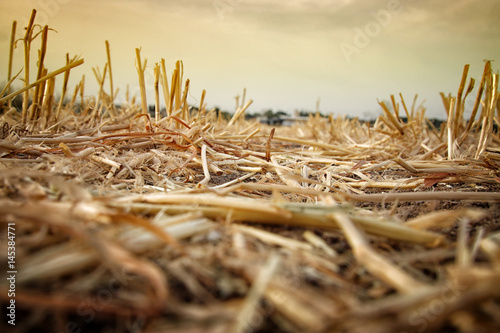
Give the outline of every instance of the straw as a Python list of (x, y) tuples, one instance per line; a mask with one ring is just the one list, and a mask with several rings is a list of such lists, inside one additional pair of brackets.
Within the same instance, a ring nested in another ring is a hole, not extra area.
[(109, 75), (110, 89), (110, 105), (107, 107), (111, 110), (110, 111), (113, 116), (116, 116), (115, 108), (114, 103), (115, 98), (115, 94), (113, 82), (112, 61), (111, 62), (110, 45), (107, 39), (105, 42), (106, 47), (107, 63), (108, 67), (107, 65)]
[[(135, 48), (137, 81), (129, 83), (121, 106), (116, 80), (113, 76), (110, 43), (105, 41), (106, 63), (93, 69), (98, 91), (95, 96), (89, 95), (89, 79), (81, 76), (73, 89), (68, 87), (70, 71), (84, 62), (65, 53), (66, 65), (49, 73), (44, 64), (52, 63), (47, 26), (38, 28), (34, 10), (24, 36), (24, 63), (29, 62), (32, 43), (39, 38), (38, 67), (16, 69), (13, 49), (16, 26), (13, 22), (6, 85), (0, 96), (0, 223), (16, 230), (16, 305), (20, 331), (59, 330), (68, 319), (75, 323), (75, 329), (103, 331), (112, 327), (121, 332), (130, 323), (147, 332), (230, 332), (234, 331), (333, 332), (496, 331), (499, 270), (500, 155), (498, 75), (492, 71), (493, 61), (486, 61), (470, 119), (465, 119), (466, 101), (476, 81), (468, 76), (476, 64), (465, 65), (456, 93), (441, 92), (446, 123), (435, 123), (427, 117), (425, 107), (416, 94), (410, 106), (402, 96), (390, 95), (390, 103), (379, 102), (382, 114), (372, 122), (335, 114), (320, 115), (319, 97), (315, 109), (289, 126), (260, 124), (248, 111), (252, 103), (245, 90), (235, 98), (236, 110), (228, 120), (225, 112), (210, 106), (209, 90), (202, 89), (200, 100), (190, 105), (194, 84), (186, 77), (182, 61), (176, 61), (168, 78), (165, 58), (153, 59), (154, 82), (149, 88), (145, 79), (146, 62)], [(155, 116), (150, 118), (145, 90), (154, 89)], [(8, 279), (0, 285), (1, 304), (10, 303)], [(92, 308), (96, 319), (88, 324), (81, 312)], [(23, 88), (12, 92), (17, 75), (24, 75)], [(131, 96), (129, 86), (139, 86), (140, 96)], [(13, 98), (24, 93), (22, 106), (13, 102)], [(160, 109), (161, 92), (165, 103), (166, 117)], [(34, 82), (29, 81), (29, 71), (37, 73)]]
[(146, 67), (147, 63), (147, 59), (142, 62), (141, 60), (140, 51), (139, 47), (135, 49), (136, 55), (136, 68), (138, 73), (139, 81), (140, 92), (141, 96), (142, 114), (147, 114), (148, 110), (148, 106), (147, 101), (145, 83), (144, 74)]
[(4, 102), (11, 99), (20, 94), (25, 93), (30, 89), (52, 78), (73, 68), (81, 65), (84, 63), (84, 59), (79, 59), (73, 61), (69, 64), (59, 69), (49, 73), (44, 76), (36, 81), (32, 83), (27, 85), (20, 89), (0, 99), (0, 103)]
[[(30, 54), (31, 46), (33, 31), (33, 27), (36, 14), (36, 10), (34, 8), (30, 17), (28, 25), (27, 25), (25, 34), (23, 39), (24, 49), (24, 86), (25, 90), (23, 92), (23, 97), (22, 120), (23, 124), (26, 124), (29, 94), (28, 92), (30, 79), (29, 73), (30, 75), (29, 67), (30, 69)], [(33, 86), (37, 86), (37, 84)], [(8, 95), (5, 99), (7, 99)]]

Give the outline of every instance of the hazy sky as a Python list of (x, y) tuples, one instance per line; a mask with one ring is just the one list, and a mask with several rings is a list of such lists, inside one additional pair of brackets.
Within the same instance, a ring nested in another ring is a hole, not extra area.
[[(500, 1), (496, 0), (421, 0), (293, 0), (289, 1), (267, 0), (120, 0), (22, 0), (24, 1), (0, 1), (0, 81), (6, 80), (8, 49), (12, 20), (18, 20), (17, 37), (22, 36), (32, 8), (38, 9), (37, 22), (58, 30), (49, 34), (49, 51), (46, 64), (51, 71), (64, 65), (66, 52), (83, 57), (86, 63), (71, 72), (72, 86), (85, 74), (87, 94), (95, 94), (98, 88), (91, 70), (96, 65), (102, 70), (106, 61), (105, 40), (110, 42), (115, 87), (120, 87), (119, 99), (123, 99), (127, 83), (133, 92), (138, 92), (138, 81), (135, 66), (135, 47), (142, 47), (142, 57), (148, 59), (147, 75), (148, 101), (153, 104), (153, 65), (165, 57), (169, 76), (177, 60), (183, 60), (185, 77), (191, 80), (189, 103), (198, 105), (202, 89), (207, 89), (207, 107), (218, 106), (233, 112), (236, 95), (241, 95), (243, 88), (247, 88), (247, 97), (254, 100), (251, 113), (271, 108), (278, 110), (314, 109), (319, 97), (321, 111), (363, 116), (376, 115), (380, 110), (376, 99), (387, 100), (391, 94), (402, 92), (409, 105), (415, 93), (428, 109), (428, 116), (444, 117), (445, 113), (439, 95), (440, 91), (456, 94), (464, 65), (471, 63), (470, 75), (479, 81), (484, 65), (483, 59), (495, 60), (492, 67), (497, 71), (500, 58)], [(22, 68), (22, 44), (18, 44), (14, 72)], [(34, 58), (39, 44), (35, 42), (32, 54)]]

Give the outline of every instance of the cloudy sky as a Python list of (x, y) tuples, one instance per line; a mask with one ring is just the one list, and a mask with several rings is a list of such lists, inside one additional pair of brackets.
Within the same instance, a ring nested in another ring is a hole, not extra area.
[[(88, 94), (96, 94), (97, 88), (91, 69), (97, 66), (102, 70), (106, 61), (105, 40), (110, 42), (115, 86), (121, 87), (118, 99), (124, 99), (127, 83), (133, 92), (138, 92), (137, 73), (135, 67), (135, 47), (142, 47), (141, 57), (149, 59), (146, 74), (149, 102), (153, 102), (153, 65), (165, 57), (168, 75), (178, 59), (184, 62), (185, 77), (191, 80), (189, 103), (197, 105), (203, 88), (207, 91), (206, 102), (208, 107), (217, 106), (230, 111), (234, 111), (236, 95), (241, 95), (243, 88), (247, 88), (247, 97), (255, 100), (249, 111), (258, 112), (271, 108), (276, 110), (315, 109), (318, 98), (322, 112), (370, 117), (381, 111), (376, 100), (388, 100), (391, 94), (403, 93), (409, 105), (416, 93), (426, 106), (428, 116), (444, 117), (445, 113), (439, 95), (441, 91), (456, 94), (464, 65), (471, 64), (470, 76), (480, 79), (485, 59), (496, 60), (492, 66), (496, 71), (500, 62), (500, 0), (444, 0), (439, 1), (385, 0), (366, 1), (358, 0), (166, 0), (25, 0), (0, 2), (0, 83), (7, 77), (8, 48), (12, 20), (18, 20), (17, 36), (21, 38), (32, 8), (38, 9), (37, 23), (47, 24), (58, 32), (49, 33), (49, 51), (46, 62), (51, 71), (64, 65), (66, 52), (83, 57), (86, 63), (71, 73), (73, 86), (85, 74)], [(22, 68), (22, 43), (16, 50), (15, 72)]]

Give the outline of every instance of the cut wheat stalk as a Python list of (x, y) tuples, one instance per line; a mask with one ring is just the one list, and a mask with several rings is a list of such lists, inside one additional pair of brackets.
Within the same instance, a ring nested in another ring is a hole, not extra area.
[[(7, 78), (8, 82), (7, 87), (7, 94), (11, 93), (10, 92), (10, 85), (12, 78), (13, 80), (12, 73), (12, 67), (13, 57), (15, 45), (15, 38), (17, 25), (17, 21), (14, 20), (12, 24), (11, 33), (11, 37), (9, 45), (9, 56), (8, 69)], [(8, 105), (9, 108), (13, 107), (12, 106), (12, 100), (9, 100)], [(3, 91), (2, 93), (0, 96), (3, 96)]]
[(459, 127), (463, 120), (463, 110), (466, 97), (470, 91), (469, 88), (466, 92), (466, 96), (462, 99), (462, 95), (463, 95), (470, 65), (466, 64), (464, 67), (461, 80), (457, 94), (455, 102), (455, 109), (453, 113), (451, 109), (449, 114), (453, 114), (452, 123), (451, 125), (453, 129), (453, 138), (457, 138)]
[(453, 226), (457, 221), (460, 217), (464, 217), (468, 218), (472, 220), (478, 220), (484, 217), (485, 212), (480, 210), (470, 209), (460, 209), (452, 211), (446, 210), (433, 212), (408, 220), (403, 224), (416, 229), (422, 229), (426, 230), (436, 228), (448, 228)]
[(157, 63), (155, 63), (154, 72), (154, 81), (155, 101), (155, 123), (159, 122), (160, 118), (160, 102), (159, 91), (160, 71), (160, 65)]
[(110, 86), (110, 99), (109, 104), (107, 107), (112, 117), (116, 117), (117, 115), (115, 109), (114, 101), (115, 99), (115, 94), (113, 80), (112, 64), (111, 59), (110, 45), (108, 40), (105, 41), (107, 60)]
[(227, 125), (227, 127), (229, 127), (233, 125), (245, 112), (246, 110), (253, 102), (254, 101), (250, 100), (241, 108), (237, 108), (237, 109), (235, 113)]
[(249, 291), (246, 297), (241, 310), (236, 319), (234, 330), (236, 332), (241, 332), (247, 330), (250, 326), (252, 314), (254, 313), (255, 309), (258, 305), (258, 303), (268, 285), (279, 266), (280, 258), (278, 254), (271, 254), (265, 264), (261, 268), (256, 278), (252, 287)]
[(286, 185), (294, 187), (302, 187), (299, 182), (286, 176), (288, 175), (283, 171), (291, 171), (291, 170), (284, 167), (280, 166), (277, 160), (276, 156), (273, 155), (270, 159), (272, 164), (275, 166), (275, 170), (278, 175), (280, 178)]
[(179, 76), (178, 69), (177, 70), (178, 65), (176, 63), (176, 69), (173, 71), (171, 79), (171, 90), (169, 98), (168, 105), (167, 114), (170, 116), (168, 117), (173, 116), (173, 112), (178, 109), (178, 105), (176, 101), (179, 89), (180, 89), (178, 82), (179, 81), (178, 76)]
[(454, 131), (455, 113), (455, 103), (456, 101), (459, 106), (459, 101), (454, 98), (451, 98), (449, 104), (448, 118), (447, 125), (447, 152), (448, 160), (453, 160), (456, 156), (455, 135)]
[(172, 106), (170, 104), (170, 95), (167, 76), (166, 71), (165, 63), (165, 59), (161, 57), (161, 78), (160, 76), (162, 86), (163, 88), (163, 93), (164, 97), (165, 107), (167, 111), (167, 116), (171, 115)]
[(491, 61), (487, 60), (485, 62), (485, 66), (483, 72), (480, 83), (480, 86), (477, 93), (475, 102), (466, 129), (464, 133), (464, 139), (466, 136), (472, 128), (473, 124), (474, 124), (479, 106), (481, 103), (481, 99), (484, 89), (488, 75), (491, 73)]
[(253, 204), (249, 204), (253, 202), (253, 201), (240, 198), (220, 197), (212, 195), (205, 195), (177, 194), (171, 194), (166, 195), (160, 194), (139, 195), (130, 197), (125, 197), (116, 199), (115, 202), (119, 204), (121, 202), (126, 203), (137, 202), (141, 202), (153, 204), (180, 204), (187, 203), (199, 205), (205, 205), (232, 209), (236, 209), (250, 213), (253, 212), (258, 214), (261, 213), (273, 216), (282, 216), (287, 217), (292, 215), (287, 211), (265, 201)]
[(257, 228), (241, 225), (233, 225), (233, 228), (246, 234), (257, 238), (266, 243), (279, 246), (285, 248), (292, 250), (302, 250), (311, 251), (313, 246), (304, 242), (291, 239), (269, 232)]
[(211, 179), (209, 168), (207, 160), (207, 152), (206, 154), (207, 147), (204, 143), (202, 146), (201, 153), (202, 162), (204, 177), (204, 179), (200, 181), (198, 185), (200, 186), (204, 186), (208, 184), (208, 183)]
[[(379, 104), (382, 108), (389, 121), (385, 123), (393, 129), (397, 130), (402, 136), (404, 133), (403, 127), (400, 122), (399, 119), (398, 115), (393, 115), (384, 102), (379, 102)], [(383, 117), (381, 118), (384, 122), (385, 121)]]
[(420, 289), (425, 288), (424, 284), (416, 280), (382, 256), (371, 249), (366, 240), (360, 232), (351, 221), (348, 216), (337, 213), (332, 215), (346, 235), (350, 245), (353, 249), (354, 256), (369, 272), (381, 279), (402, 293), (417, 293)]
[[(62, 90), (61, 96), (58, 105), (55, 116), (56, 121), (60, 120), (63, 107), (64, 99), (66, 96), (67, 92), (67, 88), (69, 77), (69, 71), (66, 71), (64, 74)], [(66, 55), (66, 65), (67, 65), (71, 62), (70, 60), (68, 52)]]
[(344, 196), (352, 200), (357, 201), (386, 202), (401, 201), (399, 202), (412, 201), (446, 200), (459, 201), (495, 202), (500, 202), (500, 193), (495, 192), (491, 193), (479, 192), (425, 192), (406, 193), (366, 194), (353, 194), (345, 193)]
[[(27, 25), (25, 34), (23, 39), (24, 51), (24, 90), (19, 93), (23, 93), (22, 118), (23, 125), (25, 124), (28, 116), (27, 111), (29, 100), (29, 93), (30, 71), (29, 73), (30, 65), (30, 54), (33, 31), (35, 17), (36, 15), (36, 11), (37, 10), (33, 9), (30, 18), (28, 25)], [(38, 86), (38, 82), (37, 84), (32, 86)], [(4, 98), (7, 99), (10, 95)]]
[(135, 49), (136, 55), (136, 68), (138, 73), (140, 90), (141, 98), (142, 114), (147, 114), (148, 112), (148, 107), (147, 100), (145, 83), (144, 74), (146, 67), (147, 63), (147, 59), (144, 60), (144, 63), (142, 62), (140, 54), (140, 50), (141, 49), (137, 48)]
[(340, 147), (341, 146), (336, 145), (328, 144), (320, 142), (310, 141), (312, 140), (306, 140), (295, 138), (279, 136), (274, 136), (274, 140), (284, 141), (289, 142), (296, 143), (308, 146), (320, 148), (327, 150), (329, 152), (334, 153), (340, 156), (345, 156), (350, 154), (351, 153), (348, 149)]
[(100, 113), (102, 108), (103, 108), (105, 103), (104, 98), (104, 86), (108, 64), (107, 63), (104, 67), (102, 74), (101, 73), (98, 67), (92, 69), (95, 77), (99, 85), (99, 90), (91, 115), (92, 123), (96, 123), (100, 117)]
[[(270, 204), (262, 200), (254, 200), (225, 197), (220, 198), (204, 195), (175, 194), (171, 193), (167, 195), (144, 195), (126, 199), (124, 198), (115, 200), (112, 205), (118, 207), (127, 207), (138, 211), (157, 211), (164, 210), (171, 213), (185, 211), (200, 211), (206, 216), (212, 218), (226, 217), (230, 208), (233, 220), (247, 222), (286, 225), (333, 230), (338, 229), (336, 221), (329, 216), (336, 211), (347, 212), (353, 208), (343, 206), (337, 207), (326, 207), (311, 205)], [(352, 215), (351, 218), (365, 230), (372, 234), (399, 240), (432, 245), (437, 245), (443, 242), (442, 235), (427, 231), (413, 229), (400, 224), (379, 219)], [(190, 202), (191, 208), (183, 203), (185, 202)], [(252, 207), (248, 205), (253, 202)], [(193, 207), (193, 204), (199, 205)]]
[(202, 91), (201, 99), (200, 97), (199, 111), (202, 118), (205, 117), (206, 113), (205, 106), (204, 104), (205, 100), (206, 91), (204, 88)]
[[(31, 107), (30, 113), (28, 116), (30, 122), (33, 123), (35, 119), (41, 118), (43, 110), (43, 103), (45, 96), (45, 81), (35, 87), (35, 92), (33, 98), (34, 102)], [(44, 66), (45, 57), (47, 49), (48, 30), (48, 26), (46, 25), (42, 28), (41, 37), (41, 45), (38, 56), (38, 69), (36, 79), (38, 80), (45, 75), (46, 68)]]
[[(99, 256), (89, 248), (77, 243), (65, 243), (47, 248), (40, 252), (25, 259), (20, 265), (18, 278), (18, 282), (22, 284), (35, 280), (53, 279), (76, 271), (94, 266), (99, 262)], [(140, 254), (160, 247), (165, 242), (157, 236), (151, 233), (146, 233), (137, 228), (125, 230), (119, 235), (117, 242), (126, 249), (134, 253)], [(170, 225), (169, 220), (158, 222), (157, 226), (176, 239), (184, 239), (198, 233), (207, 231), (213, 227), (213, 223), (204, 219), (195, 218), (184, 222), (180, 222)]]
[(309, 230), (306, 230), (303, 234), (304, 239), (308, 242), (313, 246), (320, 249), (326, 253), (329, 257), (335, 257), (338, 255), (336, 251), (329, 246), (321, 237), (319, 237), (315, 234)]

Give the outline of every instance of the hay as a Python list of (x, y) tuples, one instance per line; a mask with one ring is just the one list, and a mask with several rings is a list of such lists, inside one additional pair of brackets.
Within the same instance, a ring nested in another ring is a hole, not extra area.
[[(424, 107), (416, 107), (416, 95), (409, 110), (402, 96), (391, 98), (392, 107), (380, 102), (383, 113), (373, 124), (340, 117), (312, 115), (304, 123), (274, 128), (244, 119), (245, 111), (253, 101), (238, 98), (235, 113), (228, 122), (214, 110), (206, 110), (204, 89), (198, 110), (192, 112), (186, 102), (190, 80), (183, 81), (183, 63), (177, 62), (169, 82), (164, 59), (155, 65), (155, 114), (151, 120), (145, 94), (144, 72), (146, 64), (135, 49), (142, 101), (127, 98), (127, 103), (116, 106), (109, 42), (105, 41), (107, 60), (103, 71), (93, 70), (101, 88), (98, 96), (84, 99), (84, 77), (77, 85), (69, 103), (63, 102), (71, 69), (84, 63), (82, 59), (66, 57), (67, 65), (49, 73), (43, 64), (48, 26), (36, 33), (34, 10), (23, 40), (27, 79), (31, 44), (39, 37), (42, 43), (36, 81), (15, 90), (12, 86), (12, 50), (6, 87), (1, 96), (0, 187), (0, 220), (6, 229), (15, 226), (15, 257), (8, 255), (6, 238), (2, 240), (2, 261), (15, 265), (1, 273), (16, 272), (15, 297), (9, 296), (9, 285), (2, 279), (0, 298), (4, 307), (15, 298), (17, 331), (64, 331), (68, 329), (161, 332), (299, 332), (494, 331), (499, 329), (500, 229), (500, 157), (498, 73), (494, 75), (487, 60), (471, 118), (465, 120), (463, 107), (475, 81), (465, 89), (469, 65), (465, 67), (456, 97), (442, 95), (448, 120), (438, 129), (426, 117)], [(63, 73), (63, 97), (56, 103), (53, 95), (56, 83)], [(15, 96), (24, 94), (20, 111), (13, 107)], [(159, 111), (160, 92), (166, 104), (165, 114)], [(103, 83), (109, 78), (109, 93)]]

